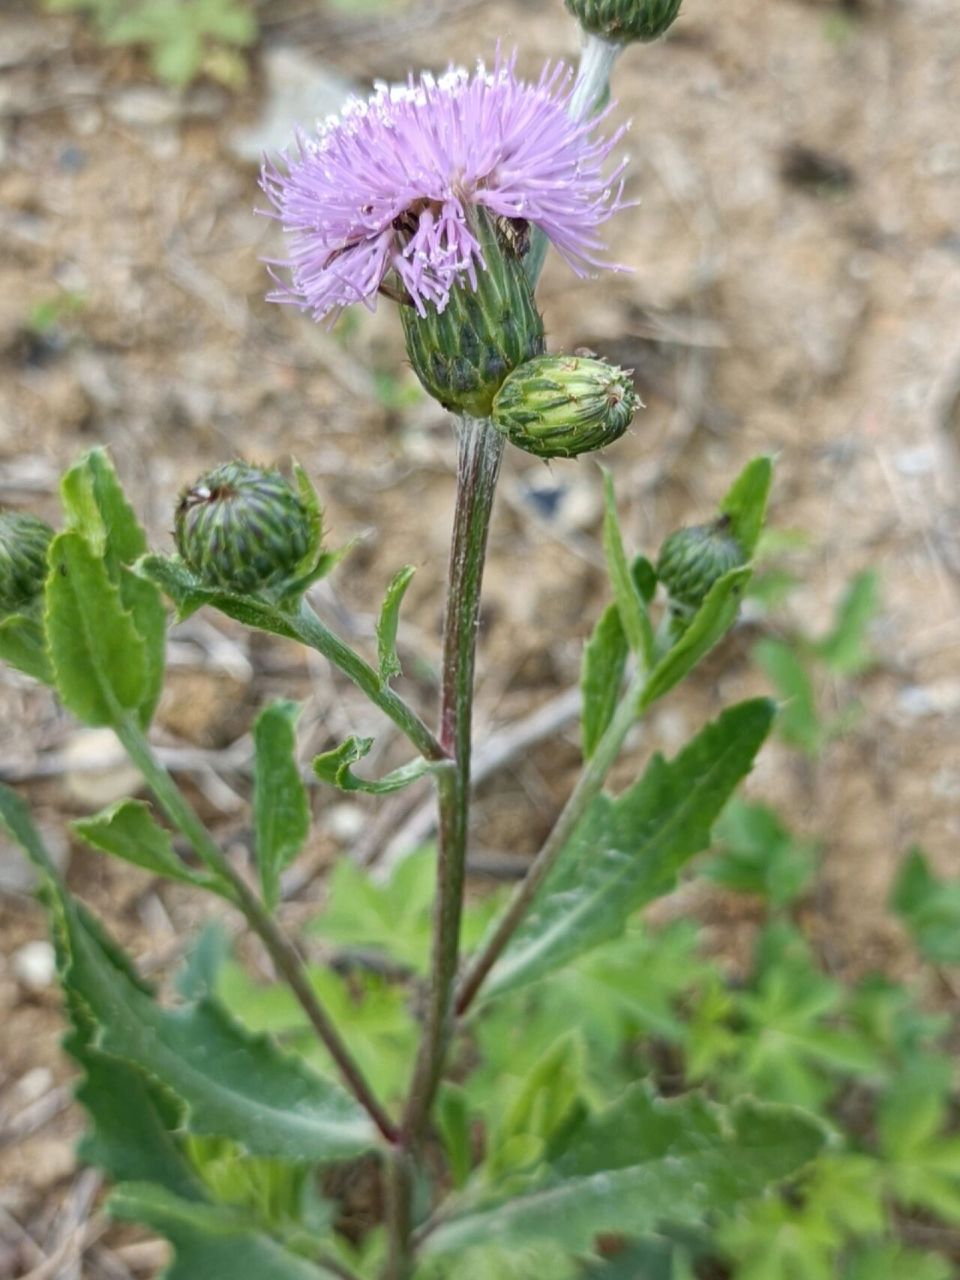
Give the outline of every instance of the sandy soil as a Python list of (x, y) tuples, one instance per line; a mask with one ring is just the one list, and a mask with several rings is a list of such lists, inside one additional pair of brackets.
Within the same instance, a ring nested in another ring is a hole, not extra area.
[[(630, 191), (640, 202), (614, 225), (612, 254), (632, 270), (591, 288), (552, 262), (541, 294), (553, 349), (587, 346), (634, 368), (647, 408), (610, 456), (630, 538), (651, 553), (674, 525), (705, 516), (742, 463), (760, 450), (778, 454), (773, 526), (808, 534), (789, 566), (803, 581), (772, 624), (748, 620), (682, 693), (668, 699), (633, 744), (620, 772), (625, 780), (653, 744), (672, 750), (721, 704), (766, 687), (748, 652), (763, 628), (823, 630), (850, 574), (873, 564), (882, 572), (884, 609), (872, 636), (879, 662), (865, 679), (821, 690), (827, 707), (862, 704), (855, 727), (812, 765), (778, 743), (767, 749), (749, 787), (825, 843), (824, 875), (810, 918), (830, 965), (843, 972), (909, 963), (884, 905), (893, 871), (909, 844), (921, 843), (942, 871), (960, 872), (960, 642), (957, 447), (960, 440), (960, 32), (953, 0), (828, 5), (797, 0), (692, 0), (668, 44), (626, 55), (616, 81), (616, 119), (629, 119)], [(228, 140), (259, 117), (268, 91), (264, 71), (239, 99), (202, 85), (181, 102), (152, 85), (131, 55), (97, 49), (72, 20), (47, 18), (8, 0), (0, 22), (0, 178), (0, 502), (56, 519), (56, 475), (83, 448), (105, 441), (157, 544), (166, 547), (175, 493), (205, 466), (237, 453), (268, 462), (294, 453), (318, 482), (335, 539), (363, 538), (319, 601), (333, 623), (366, 644), (384, 586), (401, 563), (417, 565), (403, 629), (409, 697), (431, 708), (452, 491), (453, 437), (445, 418), (412, 392), (395, 315), (363, 316), (341, 342), (290, 311), (266, 305), (262, 255), (276, 248), (271, 224), (255, 217), (256, 168), (235, 158)], [(95, 1184), (77, 1172), (71, 1146), (80, 1122), (66, 1095), (57, 999), (36, 949), (44, 927), (12, 851), (0, 848), (0, 1276), (25, 1274), (65, 1240), (58, 1278), (151, 1273), (158, 1257), (120, 1235), (96, 1242)], [(590, 463), (544, 465), (511, 450), (492, 534), (480, 657), (480, 741), (575, 686), (583, 638), (604, 599), (597, 471)], [(352, 731), (376, 733), (378, 764), (403, 759), (399, 744), (345, 683), (290, 649), (204, 616), (173, 634), (171, 684), (157, 726), (212, 823), (242, 844), (249, 784), (247, 731), (256, 708), (280, 692), (306, 699), (303, 753), (319, 751)], [(6, 672), (0, 678), (0, 776), (23, 782), (79, 890), (149, 965), (164, 965), (207, 906), (69, 846), (63, 821), (125, 793), (130, 779), (101, 736), (79, 731), (47, 695)], [(497, 39), (521, 45), (523, 67), (576, 54), (576, 34), (555, 0), (475, 4), (446, 0), (370, 28), (289, 4), (267, 5), (266, 47), (289, 41), (359, 83), (493, 51)], [(533, 851), (570, 786), (579, 760), (572, 723), (479, 790), (477, 855), (498, 859)], [(316, 796), (317, 828), (289, 914), (294, 924), (322, 894), (322, 866), (354, 845), (375, 856), (409, 816), (403, 799), (386, 808)], [(715, 899), (702, 905), (716, 944), (736, 961), (751, 928), (749, 907)], [(38, 336), (38, 309), (58, 298), (53, 325)], [(86, 1222), (87, 1260), (80, 1271), (76, 1222)]]

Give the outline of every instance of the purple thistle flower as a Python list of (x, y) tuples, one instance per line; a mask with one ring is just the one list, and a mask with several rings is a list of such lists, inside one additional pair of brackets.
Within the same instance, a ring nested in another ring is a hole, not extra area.
[(283, 155), (283, 167), (267, 161), (260, 181), (289, 237), (290, 258), (273, 264), (290, 270), (291, 284), (274, 275), (279, 287), (269, 299), (298, 305), (319, 320), (361, 300), (373, 311), (379, 291), (410, 301), (423, 316), (429, 304), (442, 312), (455, 282), (464, 278), (474, 290), (484, 257), (471, 225), (470, 206), (482, 206), (493, 216), (539, 227), (578, 274), (603, 265), (597, 228), (624, 205), (620, 178), (627, 160), (605, 177), (604, 166), (624, 129), (605, 139), (596, 132), (601, 118), (578, 122), (568, 114), (573, 86), (573, 73), (561, 64), (547, 65), (535, 85), (516, 78), (514, 56), (504, 60), (499, 53), (491, 73), (480, 63), (473, 75), (454, 67), (437, 80), (428, 72), (402, 86), (378, 85), (370, 100), (350, 99), (340, 115), (326, 120), (313, 138), (298, 133), (296, 155)]

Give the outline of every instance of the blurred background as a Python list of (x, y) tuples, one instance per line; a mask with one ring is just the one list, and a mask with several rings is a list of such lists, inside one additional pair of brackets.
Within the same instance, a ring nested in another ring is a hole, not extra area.
[[(908, 848), (921, 845), (935, 876), (960, 875), (960, 469), (960, 11), (955, 0), (688, 0), (666, 43), (628, 50), (616, 71), (614, 121), (628, 120), (629, 194), (639, 203), (610, 224), (611, 257), (632, 269), (591, 285), (551, 260), (539, 291), (552, 350), (587, 347), (633, 370), (646, 407), (608, 456), (631, 543), (652, 556), (671, 528), (705, 519), (747, 458), (765, 451), (778, 456), (771, 522), (757, 583), (736, 632), (636, 736), (620, 773), (625, 781), (653, 746), (671, 752), (724, 703), (767, 689), (788, 700), (778, 740), (766, 749), (748, 789), (816, 850), (820, 871), (803, 907), (805, 927), (829, 973), (852, 979), (876, 968), (901, 978), (917, 963), (888, 895)], [(258, 161), (359, 87), (518, 46), (521, 69), (535, 76), (546, 58), (576, 59), (578, 31), (557, 0), (44, 0), (2, 0), (0, 26), (0, 504), (58, 521), (57, 475), (82, 449), (105, 442), (156, 545), (167, 550), (176, 494), (205, 467), (238, 454), (268, 464), (296, 455), (320, 489), (332, 541), (359, 544), (317, 599), (326, 619), (360, 646), (369, 644), (382, 591), (399, 565), (417, 565), (400, 633), (410, 698), (432, 707), (455, 458), (452, 429), (407, 368), (396, 314), (353, 311), (330, 333), (290, 309), (267, 305), (264, 258), (281, 250), (275, 224), (256, 215)], [(591, 462), (545, 464), (509, 449), (492, 534), (480, 649), (478, 735), (481, 766), (473, 869), (488, 880), (508, 878), (541, 841), (579, 768), (576, 691), (582, 645), (605, 599), (598, 472)], [(52, 956), (24, 863), (0, 840), (0, 1275), (65, 1277), (153, 1275), (157, 1247), (119, 1235), (75, 1243), (99, 1191), (95, 1173), (78, 1171), (73, 1145), (82, 1121), (70, 1098)], [(283, 645), (201, 613), (171, 634), (171, 680), (157, 719), (158, 741), (210, 821), (244, 857), (252, 716), (278, 693), (305, 699), (304, 759), (355, 732), (377, 735), (375, 766), (401, 759), (394, 736), (341, 678)], [(109, 803), (136, 785), (107, 736), (77, 728), (43, 689), (0, 671), (0, 778), (23, 785), (74, 884), (150, 969), (167, 967), (209, 905), (69, 844), (64, 821)], [(338, 856), (386, 865), (431, 834), (421, 791), (380, 802), (315, 794), (316, 832), (288, 887), (287, 917), (295, 926), (323, 897), (323, 870)], [(747, 963), (758, 916), (752, 900), (700, 882), (668, 898), (660, 913), (700, 918), (706, 943), (733, 975)], [(956, 977), (941, 971), (930, 998), (956, 1013)]]

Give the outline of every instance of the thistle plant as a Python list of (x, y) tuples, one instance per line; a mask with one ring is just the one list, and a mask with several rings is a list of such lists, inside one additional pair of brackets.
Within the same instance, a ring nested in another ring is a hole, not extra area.
[[(323, 1071), (232, 1017), (211, 979), (193, 979), (181, 1004), (162, 1003), (58, 876), (20, 798), (0, 788), (1, 820), (41, 869), (72, 1031), (66, 1046), (84, 1074), (78, 1095), (91, 1117), (84, 1153), (116, 1182), (111, 1212), (165, 1234), (176, 1249), (171, 1278), (238, 1273), (277, 1280), (458, 1275), (479, 1249), (499, 1258), (487, 1275), (561, 1275), (669, 1227), (702, 1227), (799, 1172), (824, 1144), (822, 1126), (795, 1109), (740, 1098), (721, 1106), (696, 1093), (665, 1101), (640, 1075), (603, 1108), (574, 1068), (568, 1037), (535, 1071), (506, 1113), (472, 1096), (468, 1063), (498, 1002), (546, 985), (587, 954), (621, 935), (638, 909), (671, 889), (754, 761), (775, 717), (771, 701), (756, 698), (727, 709), (670, 760), (653, 754), (639, 780), (616, 794), (604, 789), (630, 731), (720, 641), (734, 623), (765, 514), (772, 466), (759, 457), (732, 484), (709, 531), (669, 537), (657, 566), (625, 548), (610, 470), (605, 471), (604, 544), (613, 596), (583, 652), (582, 773), (524, 878), (468, 951), (463, 926), (470, 815), (474, 665), (486, 544), (503, 452), (509, 442), (544, 458), (576, 458), (616, 444), (640, 405), (629, 375), (593, 356), (547, 354), (534, 291), (549, 244), (580, 275), (609, 266), (599, 229), (623, 206), (622, 130), (607, 129), (608, 73), (627, 39), (646, 39), (649, 4), (570, 5), (586, 25), (580, 74), (552, 65), (533, 83), (519, 78), (514, 59), (379, 88), (263, 167), (262, 185), (289, 245), (271, 297), (328, 323), (352, 304), (397, 306), (411, 362), (427, 391), (454, 414), (459, 448), (437, 714), (426, 716), (395, 689), (401, 604), (413, 570), (400, 568), (379, 611), (377, 659), (368, 660), (327, 627), (310, 605), (309, 590), (344, 554), (324, 547), (320, 502), (306, 478), (231, 460), (199, 479), (178, 502), (175, 555), (152, 554), (106, 454), (93, 450), (63, 477), (64, 528), (49, 544), (46, 575), (34, 569), (41, 541), (33, 524), (3, 526), (13, 570), (5, 577), (0, 655), (51, 686), (78, 720), (114, 729), (154, 799), (125, 801), (74, 825), (90, 846), (227, 901), (260, 940), (322, 1053)], [(409, 762), (376, 779), (361, 768), (372, 741), (353, 736), (312, 762), (317, 786), (382, 795), (427, 779), (436, 790), (435, 902), (427, 961), (404, 989), (405, 1016), (415, 1020), (415, 1043), (400, 1097), (383, 1096), (325, 996), (326, 982), (277, 920), (283, 875), (309, 836), (310, 804), (296, 754), (297, 705), (285, 699), (265, 707), (256, 722), (252, 818), (256, 882), (233, 863), (158, 759), (148, 733), (163, 681), (167, 597), (181, 619), (203, 606), (316, 651), (347, 676), (408, 741)], [(361, 1248), (351, 1250), (319, 1196), (318, 1171), (375, 1153), (384, 1219)], [(681, 602), (682, 631), (656, 624)], [(46, 576), (42, 616), (29, 602)]]

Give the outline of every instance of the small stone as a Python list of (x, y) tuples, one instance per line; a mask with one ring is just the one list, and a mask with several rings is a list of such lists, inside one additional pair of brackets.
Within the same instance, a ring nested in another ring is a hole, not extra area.
[(266, 83), (265, 107), (259, 120), (251, 126), (234, 130), (228, 137), (228, 147), (237, 159), (259, 165), (265, 154), (275, 155), (288, 147), (296, 129), (340, 112), (346, 100), (356, 92), (356, 86), (335, 69), (316, 60), (298, 49), (280, 46), (263, 52), (262, 67)]
[(327, 825), (331, 835), (340, 843), (346, 845), (350, 844), (358, 838), (366, 824), (366, 816), (362, 808), (354, 804), (342, 803), (332, 806), (328, 811), (326, 817)]
[(120, 123), (139, 128), (156, 128), (176, 122), (181, 114), (180, 102), (174, 94), (161, 88), (149, 86), (134, 86), (120, 90), (110, 98), (107, 111)]
[(38, 940), (26, 944), (18, 949), (12, 957), (12, 966), (15, 977), (28, 992), (39, 992), (51, 986), (56, 975), (56, 961), (53, 947), (48, 941)]
[(93, 728), (77, 730), (65, 745), (64, 754), (67, 764), (64, 781), (69, 797), (91, 811), (114, 803), (139, 790), (143, 783), (139, 772), (127, 761), (112, 730), (105, 728)]

